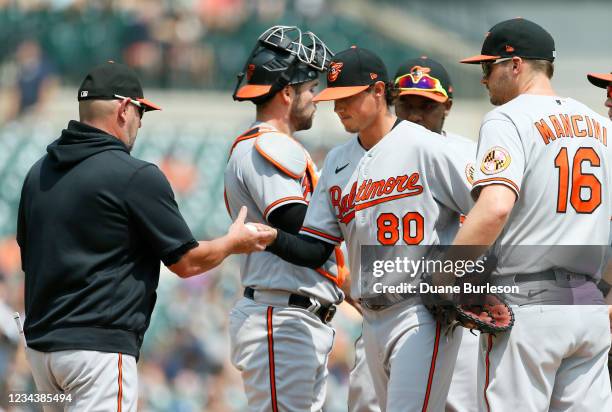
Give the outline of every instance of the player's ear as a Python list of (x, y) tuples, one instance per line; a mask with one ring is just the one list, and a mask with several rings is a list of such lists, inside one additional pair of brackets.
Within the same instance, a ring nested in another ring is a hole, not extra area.
[(282, 101), (286, 104), (291, 104), (292, 101), (295, 95), (295, 91), (293, 87), (289, 85), (286, 85), (279, 93), (280, 97), (281, 95)]
[(515, 75), (519, 74), (519, 73), (525, 69), (524, 64), (525, 66), (525, 61), (519, 57), (514, 56), (512, 59), (512, 70)]
[(116, 112), (118, 124), (119, 123), (122, 127), (127, 121), (129, 106), (130, 102), (128, 98), (124, 98), (126, 99), (121, 100), (118, 106), (118, 108)]
[(444, 107), (444, 115), (445, 117), (448, 116), (452, 107), (453, 102), (451, 98), (448, 98), (446, 102), (443, 103)]
[(379, 81), (374, 84), (374, 94), (378, 97), (385, 97), (386, 87), (385, 83), (381, 81)]

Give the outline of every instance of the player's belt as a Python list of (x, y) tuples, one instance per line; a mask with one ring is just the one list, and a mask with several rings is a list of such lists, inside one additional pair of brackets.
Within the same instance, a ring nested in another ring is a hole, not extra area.
[(503, 284), (510, 283), (507, 281), (512, 281), (516, 284), (528, 282), (541, 281), (570, 282), (576, 282), (580, 283), (588, 281), (595, 282), (595, 281), (591, 276), (558, 269), (551, 269), (546, 271), (529, 274), (519, 274), (507, 276), (503, 275), (499, 277), (499, 283), (496, 278), (492, 283), (497, 284)]
[[(332, 305), (326, 306), (321, 304), (317, 299), (297, 294), (287, 293), (286, 305), (292, 307), (298, 307), (307, 310), (316, 316), (325, 324), (329, 323), (333, 318), (336, 312), (336, 306)], [(246, 286), (243, 296), (247, 298), (255, 301), (255, 289)], [(258, 291), (258, 295), (265, 292)]]

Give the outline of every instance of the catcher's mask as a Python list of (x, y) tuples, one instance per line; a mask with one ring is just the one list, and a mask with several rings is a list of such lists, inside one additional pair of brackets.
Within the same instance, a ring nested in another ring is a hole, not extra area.
[[(265, 102), (286, 86), (303, 83), (317, 78), (320, 72), (326, 71), (333, 54), (321, 40), (314, 34), (310, 32), (303, 33), (300, 29), (294, 26), (273, 26), (267, 30), (260, 36), (243, 69), (238, 75), (238, 80), (232, 99), (239, 101), (249, 100), (257, 104)], [(246, 76), (246, 84), (241, 87), (243, 81)]]

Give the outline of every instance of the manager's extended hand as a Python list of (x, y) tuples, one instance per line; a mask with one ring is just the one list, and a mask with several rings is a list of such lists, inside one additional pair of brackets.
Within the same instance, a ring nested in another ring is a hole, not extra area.
[(228, 234), (232, 244), (232, 253), (248, 253), (266, 250), (264, 249), (276, 239), (276, 230), (265, 225), (252, 223), (245, 223), (245, 219), (247, 214), (247, 208), (243, 206), (240, 211), (238, 216), (229, 229)]

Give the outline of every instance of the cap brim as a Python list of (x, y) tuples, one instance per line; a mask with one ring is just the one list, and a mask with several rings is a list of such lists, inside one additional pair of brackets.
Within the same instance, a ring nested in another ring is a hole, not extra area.
[(161, 110), (163, 109), (159, 106), (151, 102), (146, 99), (142, 98), (135, 99), (145, 106), (145, 111), (152, 111), (157, 110)]
[(448, 99), (448, 97), (438, 93), (431, 92), (420, 90), (404, 90), (399, 93), (399, 96), (412, 95), (416, 95), (425, 97), (440, 103), (445, 103)]
[(313, 98), (313, 102), (322, 101), (327, 101), (336, 100), (352, 96), (357, 94), (367, 89), (371, 85), (364, 85), (362, 86), (333, 87), (329, 87), (323, 90)]
[(460, 63), (471, 64), (477, 64), (483, 62), (490, 61), (494, 61), (501, 58), (501, 56), (483, 55), (477, 55), (461, 60)]
[(612, 73), (610, 74), (589, 73), (587, 76), (589, 82), (598, 87), (602, 88), (606, 88), (611, 85), (612, 85)]
[(271, 89), (271, 85), (261, 85), (247, 84), (239, 89), (235, 96), (238, 98), (247, 99), (260, 97), (268, 94)]

